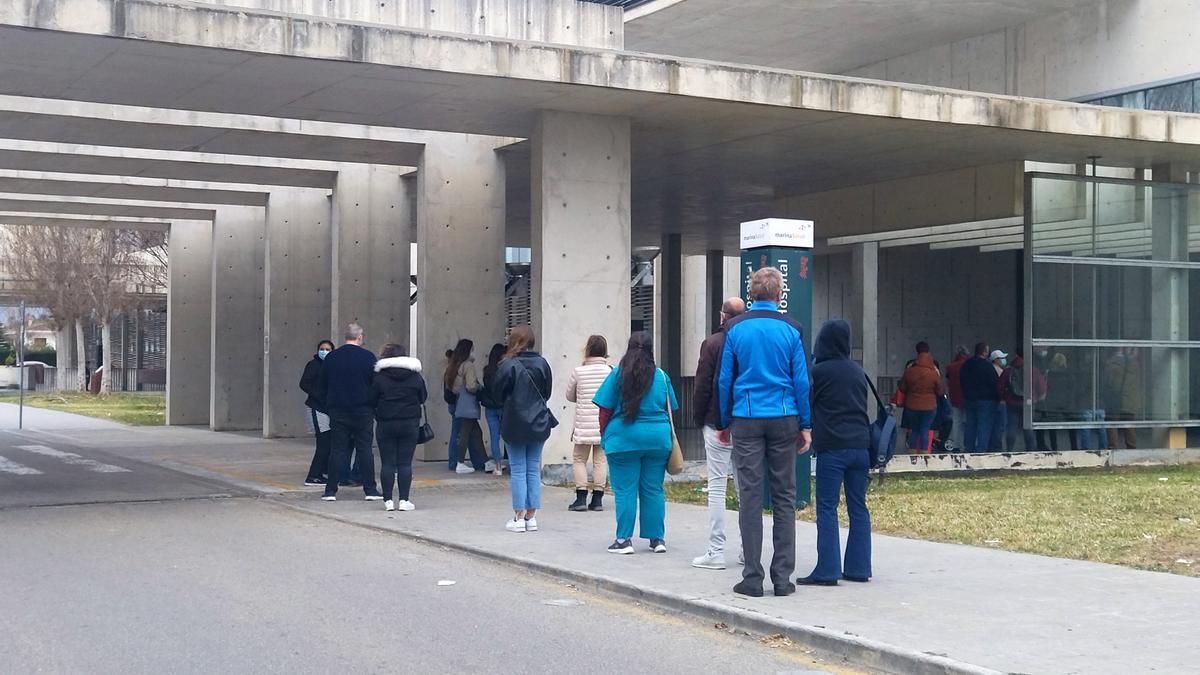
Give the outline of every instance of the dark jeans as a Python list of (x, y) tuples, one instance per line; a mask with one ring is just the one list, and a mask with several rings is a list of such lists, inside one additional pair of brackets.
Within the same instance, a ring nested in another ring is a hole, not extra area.
[[(1059, 430), (1053, 429), (1045, 429), (1036, 431), (1036, 439), (1038, 450), (1047, 450), (1055, 452), (1059, 451), (1059, 445), (1058, 438)], [(1078, 435), (1077, 430), (1073, 429), (1066, 430), (1071, 450), (1078, 450)]]
[(458, 439), (457, 457), (459, 462), (465, 462), (469, 451), (472, 466), (477, 470), (484, 470), (487, 459), (482, 430), (479, 419), (461, 418)]
[[(870, 516), (866, 504), (866, 494), (869, 481), (869, 455), (866, 449), (845, 449), (820, 452), (816, 458), (816, 518), (818, 561), (810, 577), (824, 581), (841, 579), (843, 573), (856, 578), (869, 578), (871, 574)], [(849, 520), (849, 531), (843, 569), (840, 548), (840, 538), (837, 513), (843, 484)]]
[(930, 449), (929, 438), (929, 432), (936, 414), (936, 410), (922, 411), (913, 410), (910, 413), (909, 419), (911, 424), (908, 440), (908, 448), (913, 449), (927, 451)]
[(382, 493), (385, 499), (391, 500), (393, 495), (393, 484), (396, 484), (399, 500), (409, 500), (413, 474), (412, 465), (417, 443), (417, 434), (420, 423), (420, 419), (403, 419), (401, 420), (382, 420), (376, 423), (376, 435), (378, 443), (381, 463), (381, 477)]
[[(770, 570), (771, 581), (776, 585), (788, 584), (795, 567), (795, 465), (799, 430), (797, 417), (788, 417), (756, 419), (740, 418), (734, 420), (732, 426), (733, 458), (738, 480), (738, 494), (742, 505), (762, 505), (764, 491), (769, 490), (773, 514), (773, 554)], [(744, 508), (738, 511), (744, 557), (743, 579), (749, 583), (762, 585), (764, 578), (762, 563), (763, 516), (757, 508)]]
[(324, 477), (329, 469), (330, 448), (331, 440), (331, 431), (315, 433), (315, 452), (306, 478), (319, 480)]
[(334, 413), (330, 413), (331, 427), (331, 451), (332, 459), (325, 490), (326, 497), (336, 495), (343, 465), (349, 462), (349, 454), (352, 447), (356, 449), (362, 476), (362, 484), (365, 495), (370, 496), (377, 494), (372, 448), (373, 424), (373, 417), (370, 413), (349, 415)]
[(1033, 451), (1037, 449), (1036, 437), (1034, 431), (1023, 429), (1023, 412), (1022, 407), (1006, 406), (1007, 422), (1005, 437), (1005, 447), (1009, 453), (1017, 451), (1017, 439), (1019, 432), (1023, 437), (1024, 451)]
[(965, 451), (970, 452), (987, 452), (992, 449), (993, 429), (998, 410), (998, 405), (996, 401), (986, 400), (967, 401), (964, 406), (965, 417), (964, 436)]

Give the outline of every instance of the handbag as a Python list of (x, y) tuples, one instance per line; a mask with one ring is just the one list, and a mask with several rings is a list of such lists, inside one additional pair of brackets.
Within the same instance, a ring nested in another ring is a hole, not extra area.
[(865, 375), (868, 384), (878, 406), (876, 419), (870, 426), (870, 445), (869, 449), (871, 468), (882, 469), (894, 456), (897, 439), (897, 428), (891, 409), (883, 403), (869, 375)]
[(424, 403), (422, 406), (422, 411), (421, 424), (418, 429), (417, 438), (417, 444), (425, 444), (431, 441), (436, 437), (432, 427), (429, 423), (426, 415)]
[(890, 401), (891, 405), (900, 408), (905, 407), (905, 403), (906, 395), (904, 391), (898, 388), (897, 388), (892, 395)]
[(679, 442), (675, 426), (673, 420), (673, 414), (670, 402), (670, 396), (669, 383), (664, 372), (664, 382), (667, 386), (665, 406), (667, 411), (671, 437), (671, 451), (668, 460), (666, 470), (669, 475), (678, 475), (684, 470), (684, 461), (682, 449)]
[(519, 363), (529, 381), (530, 385), (537, 394), (542, 403), (541, 409), (536, 413), (532, 422), (531, 427), (534, 432), (539, 434), (544, 433), (548, 435), (550, 431), (558, 426), (559, 422), (550, 410), (546, 399), (542, 394), (533, 379), (528, 368), (523, 363)]

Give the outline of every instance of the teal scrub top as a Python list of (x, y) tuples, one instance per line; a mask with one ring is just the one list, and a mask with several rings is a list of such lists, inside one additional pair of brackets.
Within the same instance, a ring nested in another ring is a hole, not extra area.
[(621, 398), (619, 372), (618, 368), (613, 368), (593, 398), (594, 404), (615, 411), (602, 436), (602, 447), (607, 454), (639, 450), (660, 451), (670, 451), (672, 444), (666, 404), (669, 398), (671, 410), (678, 410), (679, 406), (668, 376), (658, 368), (653, 383), (641, 400), (636, 417), (632, 423), (626, 421), (621, 410)]

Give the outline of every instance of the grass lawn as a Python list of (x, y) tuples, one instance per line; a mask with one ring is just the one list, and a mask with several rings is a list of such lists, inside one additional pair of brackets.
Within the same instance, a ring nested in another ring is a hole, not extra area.
[[(57, 392), (53, 393), (26, 393), (25, 404), (31, 407), (50, 409), (109, 420), (132, 425), (144, 426), (163, 425), (165, 418), (165, 396), (160, 393), (118, 393), (102, 396), (81, 392)], [(19, 398), (16, 392), (4, 392), (0, 397), (0, 401), (15, 404)]]
[[(1080, 471), (1053, 471), (1000, 475), (976, 474), (962, 477), (888, 476), (881, 486), (873, 480), (867, 499), (875, 532), (908, 537), (1109, 563), (1200, 577), (1200, 465)], [(670, 501), (704, 504), (707, 498), (699, 482), (668, 483), (667, 496)], [(796, 513), (799, 520), (814, 520), (812, 506)], [(728, 508), (737, 510), (736, 497), (729, 494)], [(839, 512), (845, 525), (844, 507)]]

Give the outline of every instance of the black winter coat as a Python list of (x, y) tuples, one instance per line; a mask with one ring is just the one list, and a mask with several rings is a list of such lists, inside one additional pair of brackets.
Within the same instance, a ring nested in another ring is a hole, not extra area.
[(543, 411), (552, 391), (552, 373), (548, 364), (537, 352), (524, 352), (514, 357), (503, 361), (496, 375), (494, 396), (503, 404), (501, 435), (506, 442), (522, 444), (544, 442), (549, 436), (551, 430), (538, 422), (545, 419)]
[(812, 443), (815, 453), (844, 449), (870, 449), (870, 423), (867, 406), (868, 388), (866, 376), (861, 366), (851, 360), (851, 331), (847, 321), (838, 319), (826, 322), (819, 332), (814, 349), (815, 364), (811, 367)]
[(963, 363), (959, 372), (959, 378), (964, 400), (968, 402), (979, 401), (1000, 401), (999, 378), (992, 363), (983, 357), (976, 356)]
[(375, 366), (376, 374), (372, 380), (368, 392), (368, 400), (377, 421), (416, 420), (422, 418), (422, 406), (427, 398), (427, 389), (421, 374), (421, 363), (418, 359), (410, 357), (396, 357), (379, 360)]
[(306, 363), (299, 385), (301, 390), (307, 395), (305, 406), (320, 412), (327, 412), (323, 401), (318, 390), (318, 383), (323, 364), (323, 362), (318, 356), (314, 355), (313, 359)]

